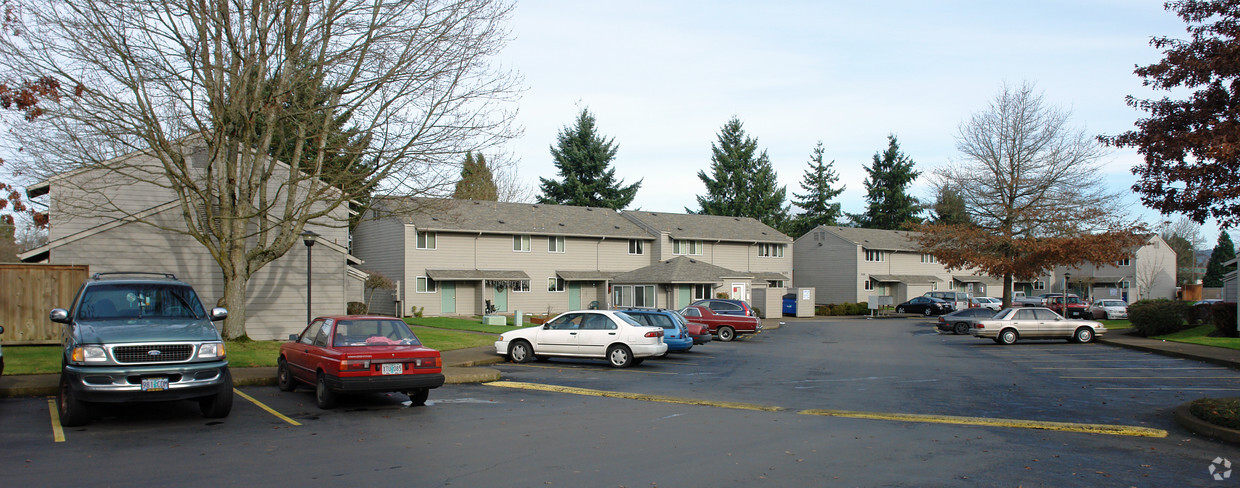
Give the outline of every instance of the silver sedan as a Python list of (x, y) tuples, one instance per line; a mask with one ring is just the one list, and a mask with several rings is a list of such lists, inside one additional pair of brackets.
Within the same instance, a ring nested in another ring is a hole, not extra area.
[(1067, 339), (1072, 342), (1086, 343), (1091, 342), (1098, 336), (1105, 334), (1107, 330), (1103, 324), (1090, 320), (1066, 319), (1048, 308), (1040, 307), (1020, 307), (1003, 309), (992, 318), (978, 321), (970, 331), (973, 336), (981, 338), (990, 338), (1001, 344), (1012, 344), (1021, 339), (1052, 339), (1056, 338)]

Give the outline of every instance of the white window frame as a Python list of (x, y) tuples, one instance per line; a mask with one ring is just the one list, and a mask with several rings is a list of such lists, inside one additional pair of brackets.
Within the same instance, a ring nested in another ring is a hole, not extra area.
[(925, 264), (932, 264), (937, 263), (937, 261), (933, 254), (921, 254), (921, 262)]
[(1123, 258), (1116, 262), (1117, 267), (1122, 267), (1131, 266), (1131, 259), (1129, 258)]
[(673, 239), (673, 254), (678, 255), (703, 255), (703, 242), (700, 240), (693, 240)]
[(565, 282), (562, 278), (556, 277), (549, 277), (548, 280), (548, 292), (553, 293), (561, 293), (565, 291)]
[(933, 282), (931, 283), (932, 289), (932, 291), (937, 291), (939, 288), (939, 283), (937, 282)]
[(513, 252), (531, 252), (531, 236), (527, 234), (522, 234), (520, 235), (513, 235)]
[(1033, 289), (1036, 290), (1045, 290), (1046, 288), (1046, 283), (1043, 281), (1037, 281), (1033, 282)]
[(566, 253), (565, 248), (566, 242), (564, 236), (548, 236), (548, 253)]
[(432, 294), (437, 292), (437, 284), (434, 280), (426, 276), (417, 276), (415, 279), (415, 293)]
[(436, 233), (433, 231), (417, 231), (415, 238), (415, 248), (421, 250), (436, 250)]
[(629, 255), (644, 255), (644, 242), (639, 239), (629, 239)]
[(863, 289), (867, 291), (871, 291), (875, 290), (873, 280), (869, 279), (868, 279), (864, 281)]
[(768, 287), (773, 288), (783, 288), (784, 286), (784, 281), (782, 280), (772, 280), (768, 281)]
[(711, 285), (701, 284), (693, 285), (693, 299), (698, 300), (711, 299)]
[(530, 280), (526, 279), (522, 280), (515, 280), (511, 281), (510, 290), (516, 293), (526, 293), (530, 292)]
[(885, 255), (884, 251), (879, 250), (875, 250), (865, 249), (865, 262), (885, 262)]
[(784, 245), (780, 244), (759, 243), (758, 246), (758, 257), (773, 257), (780, 258), (784, 257)]

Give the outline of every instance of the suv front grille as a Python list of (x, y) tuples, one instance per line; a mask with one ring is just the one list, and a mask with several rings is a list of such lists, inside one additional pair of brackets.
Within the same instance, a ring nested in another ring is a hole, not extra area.
[(181, 362), (190, 359), (193, 352), (193, 346), (189, 344), (151, 344), (147, 345), (116, 346), (112, 350), (115, 360), (119, 363), (144, 363), (167, 362)]

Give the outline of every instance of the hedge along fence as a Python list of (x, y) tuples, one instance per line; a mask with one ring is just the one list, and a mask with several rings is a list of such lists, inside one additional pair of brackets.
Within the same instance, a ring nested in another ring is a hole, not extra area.
[(1156, 299), (1140, 300), (1128, 306), (1129, 320), (1137, 334), (1145, 337), (1169, 334), (1183, 330), (1185, 323), (1185, 317), (1190, 307), (1184, 302), (1162, 298)]
[(815, 307), (815, 315), (822, 316), (868, 315), (870, 311), (868, 306), (868, 302), (861, 302), (859, 303), (849, 303), (837, 304), (819, 305)]
[[(1219, 336), (1228, 337), (1236, 337), (1240, 336), (1237, 332), (1237, 324), (1238, 320), (1237, 311), (1237, 303), (1222, 303), (1208, 304), (1210, 314), (1210, 318)], [(1206, 307), (1207, 305), (1198, 305), (1198, 307)]]

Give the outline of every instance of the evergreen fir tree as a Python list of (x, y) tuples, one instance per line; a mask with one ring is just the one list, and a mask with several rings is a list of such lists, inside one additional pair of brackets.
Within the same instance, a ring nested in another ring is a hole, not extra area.
[(542, 194), (538, 198), (539, 203), (600, 207), (621, 210), (631, 203), (643, 180), (623, 187), (623, 181), (615, 179), (615, 169), (609, 167), (618, 150), (613, 139), (607, 139), (596, 133), (595, 118), (587, 109), (583, 109), (577, 119), (574, 127), (565, 127), (557, 136), (557, 145), (551, 147), (550, 151), (562, 180), (558, 181), (540, 177)]
[(888, 135), (889, 144), (886, 150), (874, 153), (872, 165), (865, 168), (869, 176), (865, 181), (867, 208), (866, 213), (850, 216), (859, 227), (892, 230), (900, 229), (908, 224), (921, 222), (918, 216), (921, 211), (918, 200), (907, 193), (908, 188), (920, 173), (913, 170), (914, 162), (906, 155), (901, 152), (895, 135)]
[(453, 198), (471, 200), (498, 201), (497, 186), (494, 181), (493, 172), (488, 166), (483, 155), (479, 153), (476, 158), (471, 152), (467, 152), (465, 160), (462, 167), (461, 178), (456, 185)]
[(777, 177), (765, 151), (758, 153), (757, 140), (746, 135), (739, 118), (734, 117), (722, 127), (717, 143), (712, 143), (712, 156), (711, 175), (699, 170), (698, 177), (705, 184), (707, 194), (696, 196), (701, 209), (699, 214), (754, 218), (776, 229), (784, 229), (789, 209), (785, 204), (786, 187), (778, 186)]
[(800, 185), (805, 192), (804, 194), (793, 193), (793, 203), (805, 211), (792, 218), (785, 233), (794, 238), (801, 236), (820, 225), (834, 226), (841, 215), (841, 203), (831, 201), (847, 188), (843, 185), (837, 188), (832, 187), (840, 178), (833, 168), (834, 161), (823, 163), (825, 148), (819, 140), (814, 149)]
[(1223, 287), (1223, 276), (1235, 267), (1225, 267), (1223, 263), (1235, 259), (1236, 255), (1235, 245), (1226, 231), (1221, 231), (1217, 243), (1212, 252), (1207, 265), (1206, 273), (1203, 279), (1203, 287)]
[(961, 224), (972, 224), (973, 222), (967, 212), (965, 200), (958, 190), (954, 188), (949, 184), (945, 184), (938, 189), (937, 198), (932, 208), (934, 216), (933, 223), (938, 224), (952, 225)]

